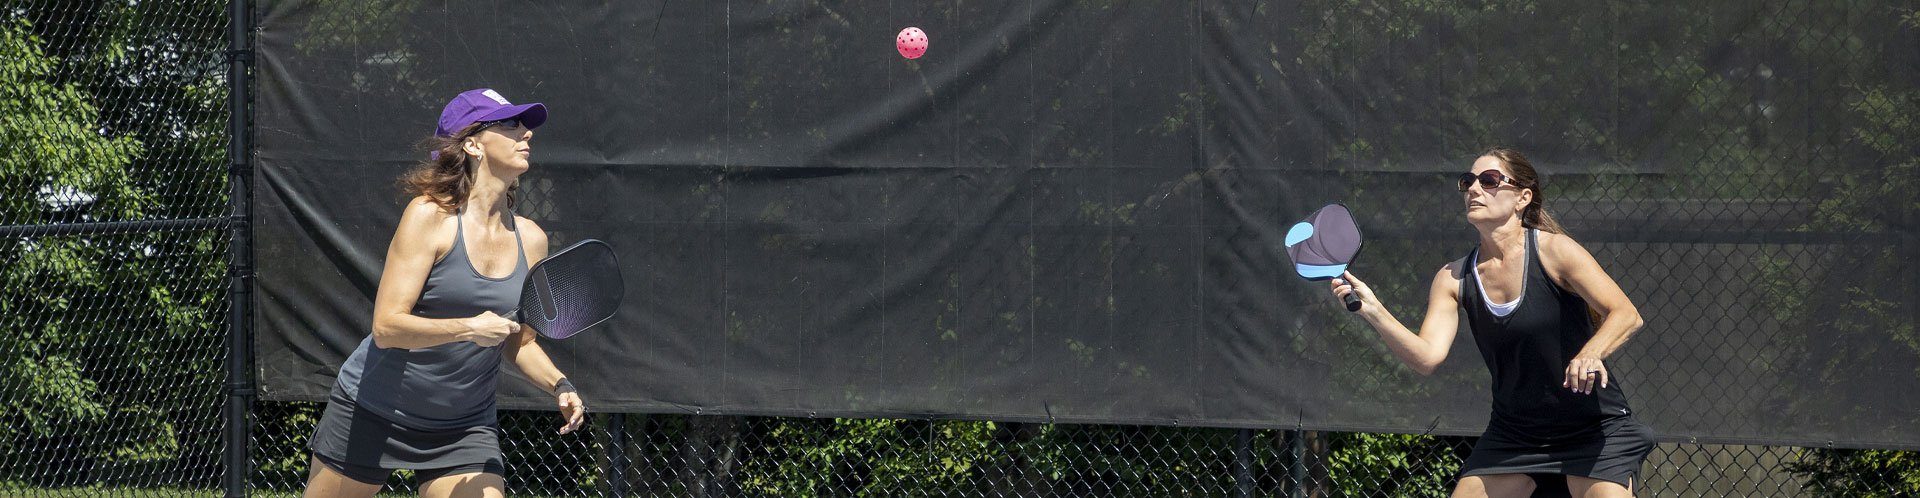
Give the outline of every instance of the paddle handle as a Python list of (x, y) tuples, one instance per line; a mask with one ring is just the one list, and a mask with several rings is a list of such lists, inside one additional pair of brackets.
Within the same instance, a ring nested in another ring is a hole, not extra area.
[[(1363, 306), (1358, 297), (1358, 290), (1356, 286), (1347, 294), (1340, 297), (1346, 309), (1351, 312), (1356, 312)], [(1342, 278), (1335, 278), (1334, 282), (1339, 285), (1353, 285), (1352, 282)]]

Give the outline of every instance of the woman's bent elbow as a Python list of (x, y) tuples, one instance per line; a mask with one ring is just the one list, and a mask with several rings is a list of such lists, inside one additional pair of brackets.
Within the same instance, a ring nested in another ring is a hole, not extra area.
[(1438, 361), (1423, 361), (1410, 362), (1410, 365), (1415, 372), (1423, 376), (1431, 376), (1436, 370), (1439, 365)]
[(1629, 310), (1626, 317), (1627, 327), (1624, 335), (1631, 336), (1643, 328), (1645, 324), (1643, 317), (1636, 310)]
[(376, 319), (371, 327), (371, 338), (374, 346), (379, 348), (388, 349), (395, 348), (396, 332), (393, 328)]

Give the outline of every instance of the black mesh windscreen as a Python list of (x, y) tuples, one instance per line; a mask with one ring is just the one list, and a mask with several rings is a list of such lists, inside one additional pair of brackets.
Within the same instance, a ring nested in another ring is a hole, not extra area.
[[(1914, 187), (1920, 186), (1920, 19), (1901, 1), (1413, 2), (1388, 8), (1343, 1), (624, 2), (588, 9), (541, 2), (286, 1), (260, 6), (257, 120), (258, 373), (267, 400), (321, 401), (341, 361), (368, 331), (372, 299), (402, 203), (394, 179), (420, 159), (441, 105), (459, 91), (490, 86), (516, 102), (545, 102), (552, 118), (534, 133), (532, 171), (521, 179), (517, 210), (547, 228), (556, 246), (594, 237), (614, 246), (629, 278), (619, 315), (590, 334), (544, 346), (597, 410), (635, 413), (911, 417), (1478, 434), (1488, 412), (1488, 374), (1464, 331), (1437, 374), (1423, 378), (1400, 364), (1318, 284), (1299, 280), (1282, 251), (1287, 226), (1325, 203), (1345, 202), (1368, 238), (1355, 268), (1409, 326), (1418, 326), (1432, 276), (1476, 242), (1453, 181), (1486, 146), (1509, 145), (1529, 154), (1546, 178), (1540, 199), (1628, 293), (1648, 325), (1609, 361), (1641, 418), (1670, 440), (1915, 447), (1919, 389)], [(545, 408), (553, 401), (524, 383), (504, 383), (503, 407)], [(907, 25), (929, 34), (925, 57), (901, 59), (892, 40)]]

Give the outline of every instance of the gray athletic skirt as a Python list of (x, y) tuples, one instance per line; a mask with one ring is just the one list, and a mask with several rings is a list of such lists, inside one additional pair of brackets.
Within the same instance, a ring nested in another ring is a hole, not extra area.
[(504, 468), (497, 425), (484, 425), (444, 431), (425, 431), (398, 424), (368, 412), (358, 410), (354, 402), (332, 395), (308, 445), (318, 455), (337, 461), (355, 465), (388, 469), (438, 469), (486, 464), (488, 468)]
[[(1474, 446), (1462, 467), (1461, 476), (1508, 474), (1527, 474), (1533, 476), (1540, 489), (1535, 496), (1549, 496), (1566, 493), (1563, 476), (1578, 476), (1614, 482), (1638, 490), (1640, 467), (1655, 445), (1653, 430), (1629, 416), (1619, 416), (1607, 419), (1588, 433), (1571, 435), (1558, 441), (1544, 443), (1527, 440), (1491, 425)], [(1559, 492), (1549, 489), (1556, 486)]]

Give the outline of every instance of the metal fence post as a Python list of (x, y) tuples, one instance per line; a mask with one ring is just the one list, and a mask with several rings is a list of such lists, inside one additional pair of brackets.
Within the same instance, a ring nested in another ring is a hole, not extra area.
[(608, 460), (609, 464), (608, 475), (612, 495), (617, 498), (625, 497), (627, 481), (625, 474), (628, 460), (626, 450), (625, 413), (614, 413), (609, 415), (610, 435), (609, 439), (611, 448), (608, 449)]
[(1236, 442), (1234, 450), (1235, 464), (1233, 473), (1237, 489), (1237, 496), (1243, 498), (1254, 496), (1256, 484), (1252, 470), (1253, 464), (1253, 458), (1251, 444), (1253, 437), (1253, 431), (1249, 429), (1238, 429), (1236, 433)]
[(1307, 477), (1307, 469), (1304, 461), (1305, 447), (1304, 432), (1299, 430), (1288, 430), (1286, 434), (1288, 452), (1289, 482), (1287, 486), (1287, 497), (1301, 498), (1306, 495), (1304, 483)]
[(250, 301), (253, 272), (251, 248), (250, 147), (248, 137), (251, 96), (249, 74), (252, 58), (250, 35), (252, 25), (248, 0), (230, 0), (228, 7), (227, 83), (228, 87), (228, 143), (227, 148), (229, 191), (229, 248), (228, 331), (226, 344), (227, 364), (223, 487), (228, 498), (246, 497), (251, 472), (250, 449), (250, 419), (254, 389), (251, 367)]

